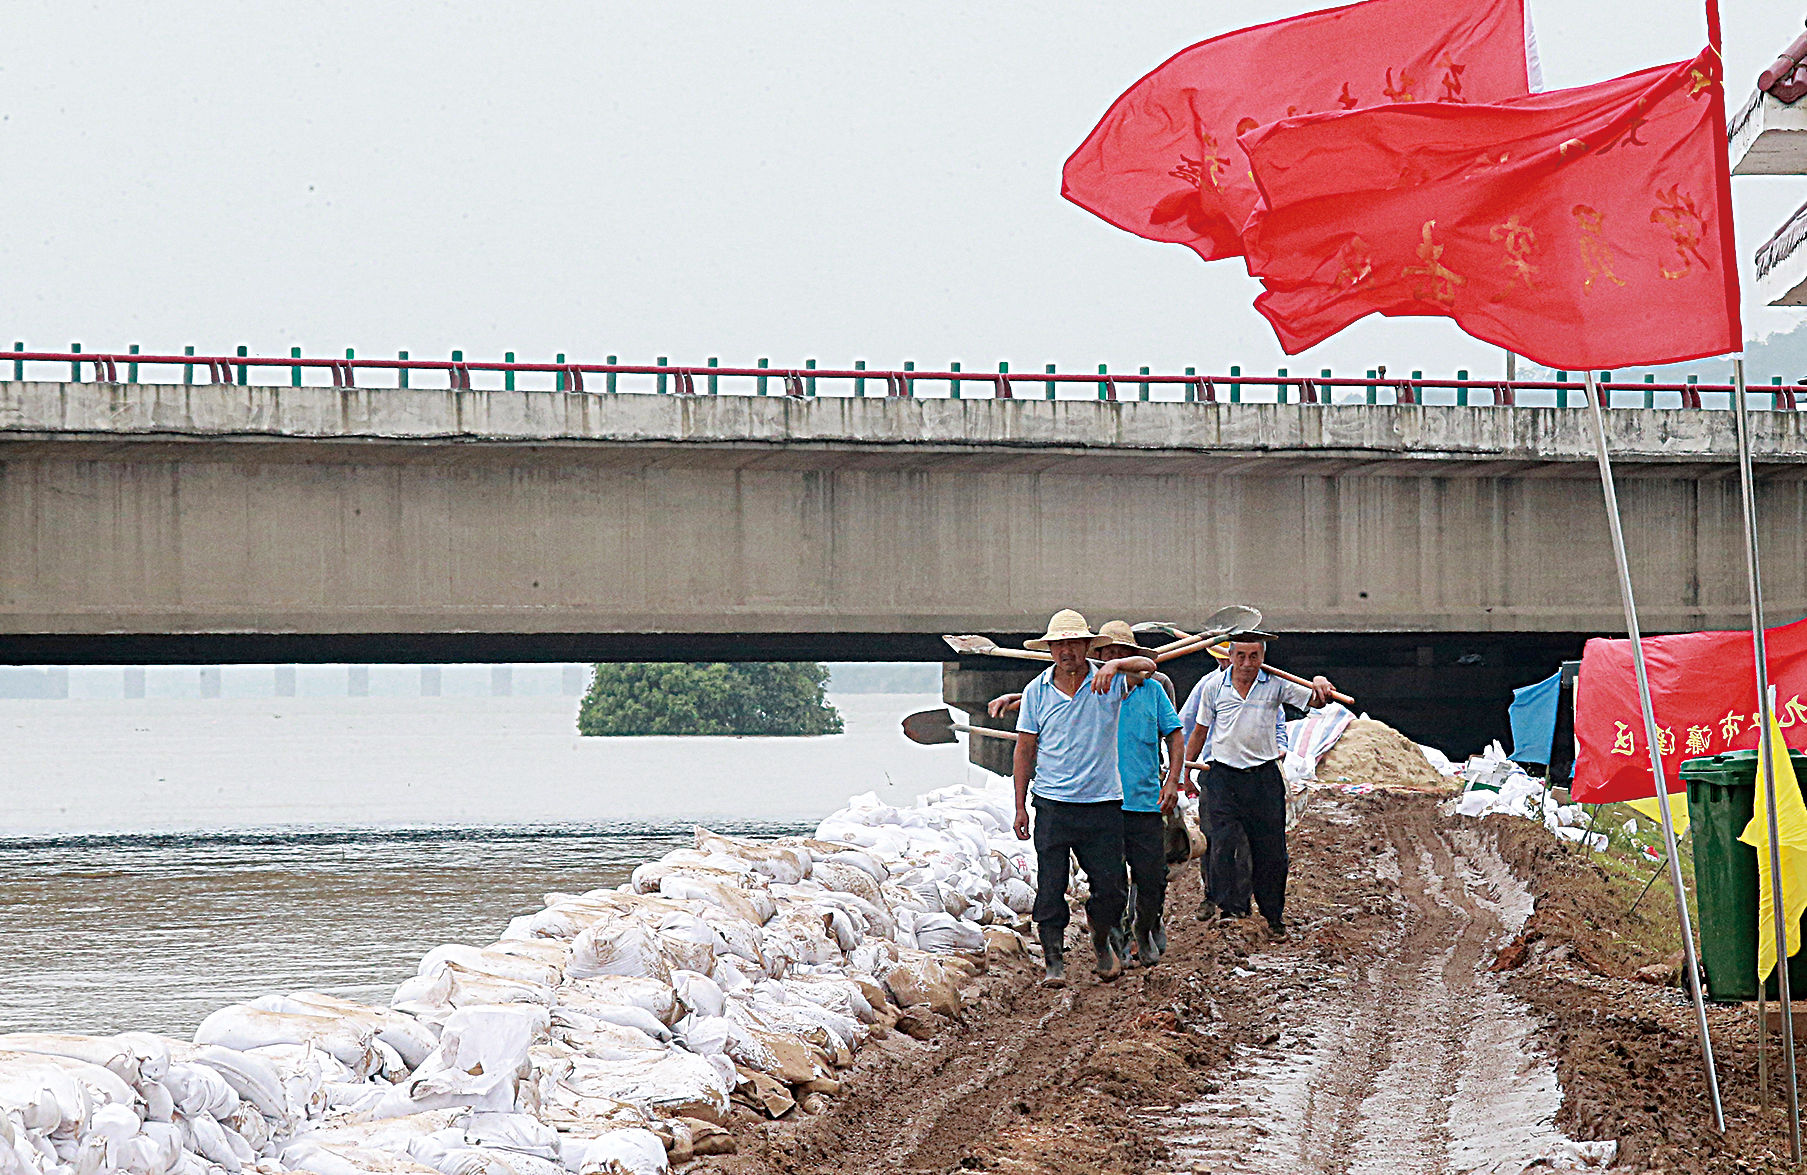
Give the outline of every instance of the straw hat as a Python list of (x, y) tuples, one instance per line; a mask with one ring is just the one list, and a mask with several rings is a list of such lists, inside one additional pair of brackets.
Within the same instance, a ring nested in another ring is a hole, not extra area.
[(1079, 612), (1069, 609), (1062, 609), (1054, 614), (1049, 621), (1047, 631), (1042, 638), (1024, 641), (1025, 648), (1040, 651), (1048, 651), (1051, 641), (1083, 639), (1090, 641), (1098, 636), (1090, 630), (1085, 619)]
[(1128, 623), (1120, 620), (1112, 620), (1105, 623), (1100, 627), (1098, 635), (1091, 645), (1093, 652), (1108, 645), (1121, 645), (1147, 652), (1153, 652), (1137, 640), (1134, 632)]

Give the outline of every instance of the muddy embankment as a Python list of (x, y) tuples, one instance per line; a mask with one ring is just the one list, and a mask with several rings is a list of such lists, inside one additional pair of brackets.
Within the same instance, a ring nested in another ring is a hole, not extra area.
[(1500, 816), (1477, 822), (1439, 816), (1431, 797), (1377, 795), (1317, 800), (1294, 835), (1289, 941), (1271, 942), (1260, 922), (1204, 926), (1190, 917), (1201, 893), (1195, 868), (1177, 870), (1169, 901), (1171, 952), (1163, 965), (1105, 986), (1085, 976), (1063, 991), (1038, 988), (1031, 959), (996, 957), (965, 1010), (927, 1043), (896, 1035), (862, 1053), (844, 1089), (821, 1114), (750, 1127), (737, 1155), (698, 1160), (690, 1172), (850, 1175), (965, 1170), (1036, 1172), (1454, 1172), (1599, 1165), (1618, 1142), (1614, 1169), (1704, 1172), (1781, 1169), (1772, 1152), (1786, 1147), (1778, 1111), (1757, 1109), (1755, 1039), (1748, 1014), (1716, 1008), (1712, 1016), (1731, 1128), (1724, 1140), (1711, 1130), (1689, 1007), (1676, 989), (1633, 980), (1639, 969), (1664, 960), (1638, 940), (1625, 896), (1601, 871), (1534, 823)]

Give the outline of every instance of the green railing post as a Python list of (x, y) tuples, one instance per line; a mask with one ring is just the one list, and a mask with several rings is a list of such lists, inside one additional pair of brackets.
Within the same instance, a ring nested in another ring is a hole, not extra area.
[[(998, 370), (1000, 374), (1008, 374), (1009, 370), (1009, 366), (1007, 361), (999, 361)], [(1010, 387), (1011, 385), (1006, 381), (1003, 386)]]
[[(567, 380), (566, 374), (562, 369), (556, 373), (555, 390), (561, 392), (566, 390)], [(562, 366), (566, 361), (565, 353), (557, 353), (555, 357), (555, 363)]]
[[(291, 366), (291, 387), (302, 387), (302, 375), (300, 366)], [(293, 345), (290, 350), (291, 358), (301, 358), (301, 348)]]
[[(661, 372), (657, 377), (656, 384), (656, 391), (660, 394), (665, 394), (667, 391), (667, 376)], [(656, 366), (663, 368), (667, 366), (669, 361), (667, 356), (659, 356), (656, 360)]]
[[(1139, 385), (1139, 393), (1138, 397), (1140, 401), (1149, 401), (1149, 383), (1146, 381), (1141, 381)], [(1149, 366), (1140, 366), (1138, 374), (1146, 376), (1151, 373)]]
[[(707, 376), (707, 388), (708, 394), (713, 396), (719, 394), (718, 382), (720, 377), (712, 373)], [(711, 356), (706, 359), (707, 367), (714, 368), (719, 366), (718, 357)]]
[[(192, 386), (193, 380), (193, 364), (184, 364), (184, 383)], [(195, 348), (192, 344), (184, 347), (184, 355), (192, 356), (195, 352)]]
[[(1276, 385), (1277, 399), (1277, 403), (1284, 404), (1287, 402), (1286, 397), (1286, 386), (1283, 382)], [(1288, 368), (1282, 367), (1277, 369), (1277, 375), (1282, 379), (1288, 376)]]
[[(906, 375), (904, 379), (904, 386), (906, 397), (913, 398), (913, 380)], [(903, 370), (906, 372), (911, 372), (915, 370), (915, 362), (907, 360), (903, 364)]]
[[(1646, 390), (1643, 394), (1643, 406), (1648, 409), (1653, 409), (1655, 406), (1654, 400), (1655, 396), (1654, 390)], [(1654, 373), (1645, 373), (1643, 382), (1647, 384), (1653, 384), (1655, 381)]]
[[(1109, 384), (1105, 381), (1100, 381), (1097, 386), (1097, 391), (1098, 399), (1102, 401), (1108, 399), (1109, 389)], [(1098, 364), (1098, 372), (1101, 376), (1108, 374), (1108, 368), (1106, 364)]]
[[(1698, 383), (1698, 375), (1692, 374), (1686, 375), (1686, 383), (1692, 385)], [(1696, 398), (1698, 398), (1698, 393), (1696, 393)]]
[[(1183, 386), (1183, 402), (1192, 403), (1195, 399), (1195, 388), (1193, 384), (1189, 382)], [(1196, 375), (1196, 367), (1189, 366), (1184, 369), (1184, 372), (1188, 377)]]
[[(805, 395), (813, 398), (817, 393), (815, 376), (808, 376), (805, 381)], [(817, 368), (817, 361), (811, 358), (805, 360), (806, 369), (813, 370)]]
[[(949, 383), (951, 399), (961, 399), (961, 394), (960, 381), (956, 379), (950, 379)], [(957, 361), (951, 361), (949, 368), (950, 372), (957, 372), (961, 371), (961, 364)]]
[[(605, 383), (606, 391), (611, 394), (616, 393), (618, 385), (617, 373), (609, 372), (606, 376)], [(610, 354), (606, 356), (606, 364), (610, 366), (618, 365), (618, 356)], [(561, 363), (564, 357), (560, 355)]]
[[(353, 348), (347, 348), (345, 358), (349, 361), (355, 359), (355, 352)], [(356, 382), (351, 376), (351, 371), (348, 366), (347, 373), (347, 387)]]
[[(1241, 393), (1240, 383), (1232, 382), (1230, 386), (1230, 403), (1240, 403)], [(1233, 379), (1241, 375), (1241, 369), (1239, 365), (1232, 365), (1230, 368), (1230, 374)]]
[[(1056, 382), (1051, 380), (1045, 383), (1045, 398), (1048, 400), (1056, 400)], [(1056, 374), (1056, 364), (1045, 364), (1045, 374)]]
[[(81, 379), (80, 374), (81, 362), (78, 360), (71, 363), (71, 382), (80, 382)], [(70, 352), (78, 355), (81, 351), (81, 344), (77, 343), (70, 343)]]
[[(1469, 406), (1469, 388), (1457, 388), (1456, 406)], [(1458, 369), (1456, 378), (1460, 381), (1467, 381), (1469, 377), (1468, 369)]]
[[(856, 397), (864, 397), (866, 381), (863, 377), (856, 377), (855, 382), (855, 389), (854, 393)], [(857, 370), (866, 370), (866, 361), (862, 360), (855, 360), (854, 367)]]
[[(1325, 387), (1322, 402), (1327, 405), (1334, 404), (1334, 388)], [(1326, 368), (1321, 370), (1320, 374), (1323, 379), (1327, 380), (1332, 378), (1332, 369)]]
[[(398, 387), (407, 390), (410, 386), (410, 369), (403, 367), (398, 369), (399, 378)], [(409, 360), (409, 350), (398, 350), (398, 360), (405, 362)]]
[[(23, 381), (23, 361), (15, 359), (13, 365), (13, 377), (15, 381)], [(14, 341), (13, 350), (17, 352), (21, 352), (25, 349), (23, 341)]]
[[(757, 395), (765, 397), (768, 393), (768, 377), (764, 375), (756, 376), (757, 386)], [(769, 359), (760, 357), (757, 361), (757, 367), (763, 369), (769, 367)]]
[[(247, 366), (243, 364), (237, 365), (238, 385), (243, 386), (247, 384)], [(237, 356), (245, 358), (248, 354), (248, 347), (245, 345), (239, 345), (236, 349)]]
[[(1568, 408), (1568, 391), (1566, 387), (1558, 387), (1557, 392), (1557, 408)], [(1566, 383), (1568, 376), (1568, 371), (1557, 370), (1556, 375), (1556, 381), (1560, 384)]]
[[(515, 391), (515, 373), (511, 370), (505, 372), (505, 391)], [(515, 353), (511, 351), (506, 351), (504, 357), (506, 363), (511, 364), (515, 363)]]
[[(134, 384), (138, 383), (139, 369), (139, 364), (135, 361), (128, 363), (128, 384)], [(131, 344), (128, 349), (129, 353), (135, 355), (140, 353), (140, 348), (138, 344)]]
[(1612, 407), (1612, 396), (1610, 387), (1613, 373), (1609, 371), (1599, 371), (1599, 387), (1602, 398), (1603, 406), (1608, 408)]

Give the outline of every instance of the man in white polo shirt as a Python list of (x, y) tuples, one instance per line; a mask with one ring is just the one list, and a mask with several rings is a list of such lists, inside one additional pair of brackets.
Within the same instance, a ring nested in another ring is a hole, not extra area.
[(1044, 637), (1026, 642), (1026, 647), (1051, 652), (1055, 664), (1025, 687), (1018, 716), (1014, 771), (1016, 804), (1015, 833), (1019, 839), (1030, 839), (1029, 796), (1035, 803), (1034, 842), (1037, 855), (1037, 892), (1033, 915), (1044, 951), (1047, 984), (1064, 984), (1064, 935), (1071, 919), (1066, 895), (1070, 853), (1077, 857), (1092, 890), (1086, 908), (1099, 978), (1109, 982), (1122, 974), (1112, 932), (1122, 915), (1127, 900), (1123, 837), (1122, 792), (1117, 759), (1119, 710), (1131, 684), (1124, 674), (1152, 674), (1158, 669), (1152, 658), (1137, 655), (1094, 664), (1086, 658), (1096, 636), (1078, 612), (1064, 609), (1053, 616)]
[(1285, 938), (1283, 912), (1289, 862), (1285, 834), (1286, 789), (1278, 764), (1286, 749), (1285, 704), (1303, 709), (1323, 706), (1335, 686), (1320, 675), (1307, 687), (1275, 677), (1264, 670), (1266, 633), (1247, 633), (1232, 644), (1226, 666), (1200, 681), (1185, 705), (1196, 723), (1188, 734), (1186, 760), (1204, 762), (1202, 813), (1209, 842), (1207, 898), (1201, 917), (1215, 904), (1225, 919), (1249, 916), (1251, 893), (1275, 938)]

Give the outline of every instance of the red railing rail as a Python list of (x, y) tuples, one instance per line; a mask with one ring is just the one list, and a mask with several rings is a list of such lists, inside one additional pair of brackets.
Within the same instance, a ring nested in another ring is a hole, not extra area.
[[(1585, 382), (1560, 372), (1555, 380), (1475, 380), (1462, 370), (1452, 379), (1413, 375), (1402, 379), (1371, 371), (1365, 378), (1333, 376), (1328, 369), (1317, 375), (1245, 373), (1234, 365), (1226, 375), (1152, 373), (1145, 367), (1132, 374), (1099, 369), (1096, 373), (1057, 372), (1051, 364), (1043, 372), (1013, 372), (1002, 362), (996, 371), (966, 371), (956, 362), (946, 370), (870, 369), (860, 362), (849, 368), (776, 368), (761, 360), (753, 367), (722, 367), (712, 358), (706, 365), (640, 364), (567, 362), (562, 354), (552, 362), (517, 362), (511, 352), (502, 360), (467, 360), (459, 350), (446, 359), (413, 358), (403, 351), (396, 358), (320, 357), (249, 355), (245, 347), (224, 355), (142, 353), (135, 347), (126, 352), (28, 351), (19, 343), (0, 360), (10, 360), (14, 381), (26, 379), (25, 364), (69, 364), (70, 381), (139, 384), (141, 367), (181, 368), (183, 382), (251, 386), (250, 372), (288, 371), (290, 386), (304, 386), (303, 372), (325, 372), (333, 387), (383, 389), (358, 382), (359, 372), (389, 374), (395, 388), (409, 388), (413, 372), (442, 373), (450, 390), (473, 390), (472, 373), (501, 375), (503, 390), (514, 390), (516, 375), (551, 375), (554, 391), (617, 393), (619, 377), (650, 378), (654, 394), (719, 395), (722, 378), (752, 382), (744, 394), (809, 398), (818, 395), (818, 380), (846, 386), (848, 396), (917, 397), (918, 385), (945, 386), (950, 398), (971, 398), (972, 390), (994, 399), (1057, 399), (1059, 385), (1088, 386), (1102, 401), (1151, 400), (1151, 388), (1178, 389), (1180, 402), (1244, 402), (1243, 388), (1272, 388), (1281, 402), (1329, 404), (1425, 404), (1424, 392), (1452, 392), (1454, 406), (1471, 406), (1482, 392), (1490, 405), (1515, 405), (1523, 391), (1554, 392), (1557, 407), (1584, 404)], [(1683, 407), (1702, 408), (1702, 393), (1731, 396), (1731, 384), (1614, 381), (1604, 372), (1597, 385), (1603, 405), (1613, 407), (1613, 395), (1641, 394), (1643, 407), (1653, 407), (1656, 393), (1678, 393)], [(1768, 393), (1774, 410), (1796, 410), (1807, 397), (1807, 379), (1789, 386), (1777, 375), (1770, 384), (1750, 386), (1748, 393)], [(1338, 401), (1337, 391), (1353, 393)]]

